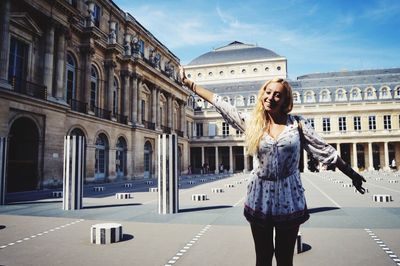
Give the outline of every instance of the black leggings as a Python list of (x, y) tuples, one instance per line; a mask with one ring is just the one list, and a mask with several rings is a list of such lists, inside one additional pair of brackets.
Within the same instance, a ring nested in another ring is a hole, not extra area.
[(298, 232), (299, 230), (299, 226), (284, 227), (276, 228), (275, 226), (275, 248), (274, 250), (273, 233), (274, 226), (265, 226), (265, 227), (252, 223), (251, 228), (255, 246), (256, 256), (256, 266), (272, 266), (272, 259), (275, 251), (276, 262), (277, 260), (277, 266), (293, 266), (293, 259), (294, 249)]

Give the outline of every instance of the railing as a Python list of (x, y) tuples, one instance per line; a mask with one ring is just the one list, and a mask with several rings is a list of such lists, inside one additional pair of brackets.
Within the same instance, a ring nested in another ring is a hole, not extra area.
[(144, 120), (142, 121), (144, 126), (145, 126), (145, 128), (153, 130), (155, 130), (155, 123), (154, 123), (147, 121)]
[(111, 120), (111, 111), (99, 108), (99, 107), (94, 106), (92, 109), (94, 112), (96, 117), (102, 118), (105, 119)]
[(171, 134), (171, 128), (166, 126), (161, 125), (161, 130), (162, 128), (163, 133), (170, 134)]
[(72, 110), (75, 111), (83, 113), (87, 113), (87, 103), (79, 101), (75, 99), (70, 99), (69, 102), (70, 105)]
[(175, 130), (177, 131), (175, 131), (178, 136), (183, 137), (184, 135), (183, 131)]
[(123, 124), (127, 124), (128, 120), (128, 117), (124, 115), (120, 114), (114, 114), (114, 116), (117, 120), (118, 122)]
[(47, 100), (47, 88), (46, 86), (37, 84), (30, 81), (25, 80), (18, 78), (14, 75), (12, 78), (8, 80), (8, 82), (12, 87), (15, 92), (26, 95), (36, 98), (44, 100)]

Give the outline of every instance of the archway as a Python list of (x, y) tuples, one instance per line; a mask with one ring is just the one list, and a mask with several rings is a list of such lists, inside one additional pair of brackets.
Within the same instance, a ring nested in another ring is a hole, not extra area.
[(108, 140), (105, 134), (99, 134), (99, 136), (97, 137), (95, 145), (96, 145), (95, 156), (95, 178), (98, 179), (105, 179), (107, 171), (108, 161), (108, 148), (109, 150)]
[(148, 141), (147, 141), (144, 146), (144, 178), (150, 178), (151, 176), (152, 157), (152, 147), (150, 142)]
[(125, 140), (123, 137), (119, 137), (116, 146), (116, 158), (115, 163), (116, 173), (117, 177), (121, 177), (125, 176), (126, 162), (127, 161), (126, 158), (127, 145)]
[(9, 136), (9, 148), (7, 184), (7, 193), (13, 192), (28, 191), (37, 189), (39, 182), (39, 175), (38, 177), (39, 167), (38, 161), (39, 155), (39, 131), (35, 123), (30, 119), (25, 116), (14, 121), (10, 129)]

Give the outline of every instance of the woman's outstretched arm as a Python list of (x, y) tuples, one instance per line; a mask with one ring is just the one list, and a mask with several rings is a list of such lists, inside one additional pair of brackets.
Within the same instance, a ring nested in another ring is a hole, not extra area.
[(195, 84), (195, 83), (186, 77), (185, 70), (180, 65), (179, 70), (179, 72), (182, 83), (192, 91), (198, 95), (205, 100), (212, 104), (214, 102), (212, 102), (214, 95), (214, 93), (206, 89), (200, 85)]

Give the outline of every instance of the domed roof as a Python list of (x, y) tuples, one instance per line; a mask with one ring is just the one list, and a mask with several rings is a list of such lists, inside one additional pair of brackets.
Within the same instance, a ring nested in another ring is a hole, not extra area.
[(265, 48), (255, 46), (255, 45), (246, 44), (236, 41), (227, 45), (213, 50), (198, 57), (191, 61), (188, 65), (201, 65), (223, 63), (242, 61), (257, 60), (276, 58), (279, 58), (280, 56), (274, 52)]

